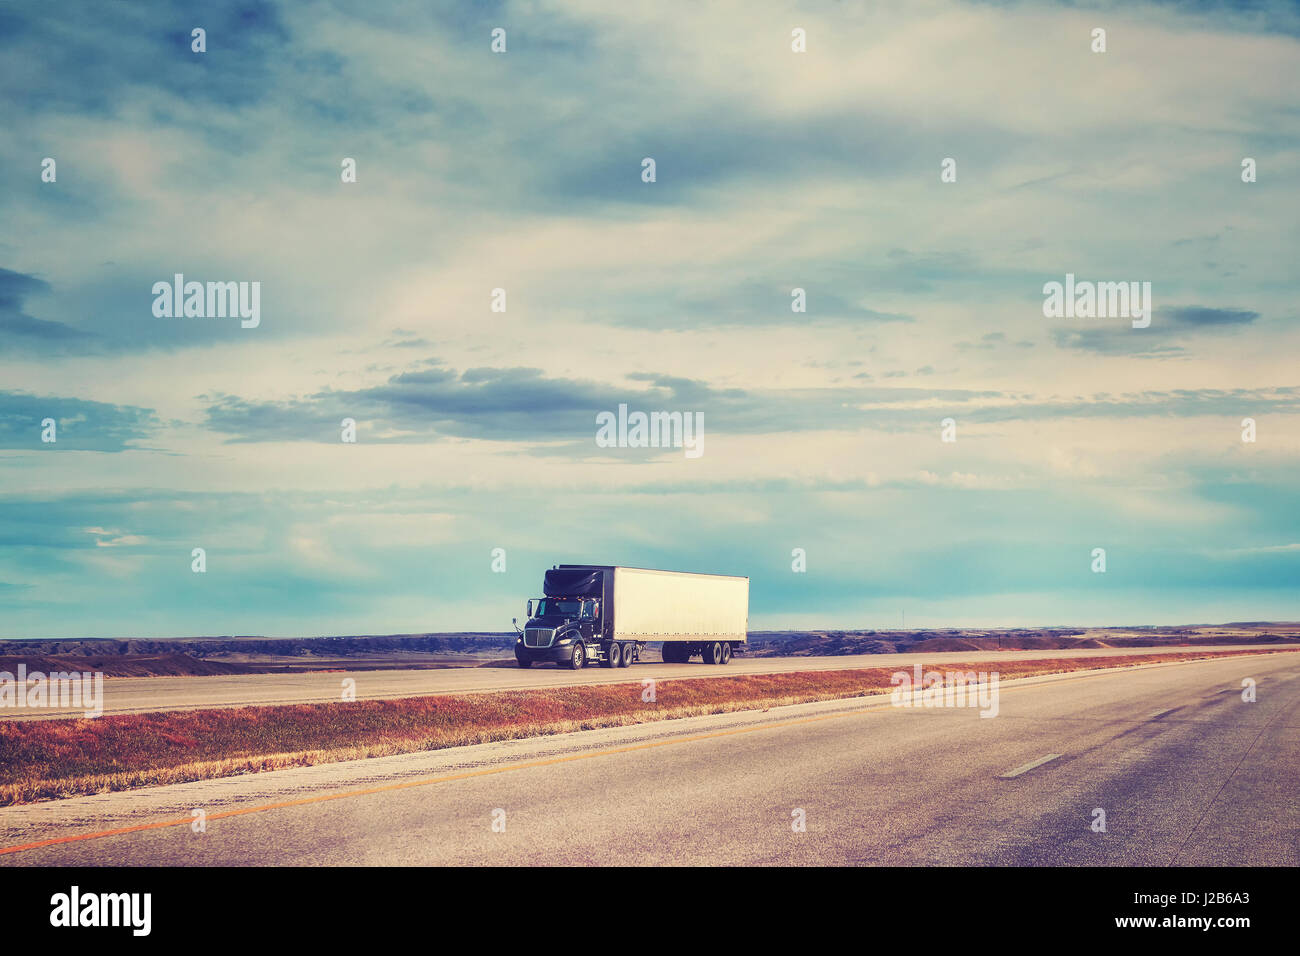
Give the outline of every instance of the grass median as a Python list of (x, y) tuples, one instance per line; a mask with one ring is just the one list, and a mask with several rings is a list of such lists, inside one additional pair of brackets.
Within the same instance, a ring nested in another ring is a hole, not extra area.
[[(405, 698), (401, 699), (164, 712), (71, 719), (0, 722), (0, 806), (332, 762), (712, 714), (890, 693), (897, 666), (780, 674), (656, 680), (653, 701), (643, 700), (642, 682)], [(1237, 650), (1213, 653), (1200, 651), (1137, 655), (932, 664), (917, 660), (926, 670), (941, 673), (996, 672), (1001, 680), (1040, 675), (1276, 652)]]

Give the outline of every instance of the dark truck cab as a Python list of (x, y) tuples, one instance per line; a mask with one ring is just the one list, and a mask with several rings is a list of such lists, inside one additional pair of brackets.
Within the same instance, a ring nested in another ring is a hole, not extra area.
[(615, 640), (613, 622), (613, 569), (587, 566), (569, 567), (559, 566), (545, 572), (542, 598), (528, 601), (528, 619), (516, 642), (515, 655), (519, 666), (525, 668), (539, 662), (551, 662), (580, 669), (588, 663), (598, 662), (607, 667), (629, 667), (640, 654), (641, 642)]

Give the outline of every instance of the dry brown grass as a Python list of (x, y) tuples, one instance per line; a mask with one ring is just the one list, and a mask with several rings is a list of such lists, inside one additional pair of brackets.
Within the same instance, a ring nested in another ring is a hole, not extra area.
[[(687, 717), (887, 693), (896, 666), (847, 670), (657, 681), (655, 702), (643, 702), (641, 682), (386, 700), (149, 713), (85, 719), (0, 722), (0, 805), (212, 778), (300, 766)], [(1262, 653), (1266, 651), (1243, 650), (1214, 653), (1193, 650), (1186, 653), (928, 665), (927, 669), (948, 673), (996, 669), (1001, 680), (1089, 669)]]

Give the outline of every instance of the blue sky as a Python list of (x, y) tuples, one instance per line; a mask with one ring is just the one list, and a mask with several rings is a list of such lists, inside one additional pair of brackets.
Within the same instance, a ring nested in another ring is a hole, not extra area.
[[(406, 4), (267, 3), (11, 4), (1, 8), (0, 307), (0, 637), (343, 634), (506, 629), (553, 562), (619, 563), (750, 575), (753, 628), (909, 626), (1088, 625), (1300, 619), (1298, 226), (1300, 14), (1294, 4), (820, 3), (615, 4), (534, 2)], [(1150, 281), (1156, 310), (1149, 329), (1120, 318), (1046, 319), (1042, 286), (1070, 274), (1093, 281)], [(179, 272), (191, 280), (261, 282), (261, 321), (156, 318), (151, 287)], [(596, 415), (619, 407), (703, 414), (706, 453), (596, 446)], [(357, 420), (357, 443), (340, 442), (341, 419)], [(58, 421), (58, 442), (41, 443), (44, 418)], [(207, 550), (207, 573), (191, 573), (194, 547)], [(506, 29), (507, 53), (490, 51), (493, 28)], [(356, 159), (357, 182), (341, 182), (342, 158)], [(507, 289), (506, 312), (490, 311), (492, 289)], [(207, 52), (191, 51), (192, 28), (206, 29)], [(807, 312), (791, 312), (793, 288), (806, 289)], [(793, 29), (806, 30), (807, 53), (791, 52)], [(641, 181), (642, 158), (656, 159), (656, 182)], [(792, 549), (806, 550), (807, 572), (792, 572)], [(1243, 158), (1256, 160), (1257, 182), (1242, 182)], [(492, 572), (492, 549), (506, 549), (506, 572)], [(1106, 548), (1107, 573), (1090, 570), (1097, 547)], [(956, 183), (939, 178), (946, 157), (956, 159)], [(43, 158), (56, 159), (56, 181), (41, 181)], [(1107, 52), (1091, 52), (1096, 27), (1106, 29)]]

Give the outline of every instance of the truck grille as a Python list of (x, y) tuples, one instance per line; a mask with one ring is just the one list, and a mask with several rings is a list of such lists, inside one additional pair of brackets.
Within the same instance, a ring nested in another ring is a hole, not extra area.
[(525, 646), (536, 648), (541, 648), (550, 647), (553, 641), (555, 629), (531, 628), (525, 630), (524, 637), (524, 642)]

